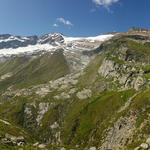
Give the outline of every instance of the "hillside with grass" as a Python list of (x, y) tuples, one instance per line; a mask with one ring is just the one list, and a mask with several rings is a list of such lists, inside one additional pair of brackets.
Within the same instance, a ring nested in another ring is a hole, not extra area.
[[(62, 50), (58, 50), (53, 53), (50, 53), (48, 52), (42, 55), (33, 57), (26, 57), (28, 56), (20, 57), (15, 57), (5, 62), (0, 66), (1, 78), (0, 84), (1, 90), (9, 87), (12, 86), (19, 88), (21, 88), (28, 87), (33, 85), (40, 84), (44, 83), (50, 80), (54, 80), (67, 74), (70, 73), (70, 70), (66, 60), (63, 54)], [(6, 76), (3, 80), (2, 76), (3, 77)], [(10, 73), (10, 76), (6, 77), (9, 75)]]
[[(96, 49), (82, 53), (90, 56), (90, 61), (86, 67), (77, 71), (71, 72), (67, 60), (62, 51), (56, 51), (53, 53), (45, 53), (39, 56), (33, 57), (16, 57), (2, 63), (0, 67), (0, 73), (1, 77), (0, 84), (0, 149), (25, 149), (72, 150), (139, 150), (150, 149), (150, 36), (149, 31), (131, 30), (125, 33), (119, 33), (110, 39), (104, 42)], [(17, 142), (17, 138), (23, 136), (22, 141)]]

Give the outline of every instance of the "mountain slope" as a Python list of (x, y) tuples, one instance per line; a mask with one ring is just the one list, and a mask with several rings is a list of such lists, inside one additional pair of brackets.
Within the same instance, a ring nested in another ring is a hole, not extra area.
[[(25, 87), (46, 82), (50, 80), (54, 80), (67, 74), (71, 71), (70, 70), (66, 60), (63, 54), (62, 50), (57, 50), (59, 51), (55, 51), (52, 55), (51, 53), (46, 53), (40, 56), (38, 56), (29, 61), (27, 61), (27, 63), (25, 63), (26, 58), (25, 57), (17, 58), (19, 57), (14, 58), (8, 62), (6, 61), (1, 68), (1, 73), (6, 73), (6, 74), (10, 73), (13, 74), (9, 77), (1, 81), (0, 84), (1, 89), (4, 89), (10, 87), (8, 86), (21, 87)], [(23, 62), (23, 64), (21, 64), (20, 60), (24, 61)], [(8, 70), (6, 70), (2, 69), (4, 68)], [(15, 66), (18, 65), (18, 68)], [(28, 60), (29, 60), (29, 58), (27, 58)]]
[[(39, 147), (41, 143), (48, 149), (69, 150), (73, 149), (82, 150), (104, 150), (108, 149), (115, 150), (123, 150), (144, 149), (144, 145), (148, 147), (146, 149), (150, 148), (149, 144), (150, 132), (150, 87), (149, 83), (150, 79), (149, 63), (150, 57), (150, 36), (149, 31), (137, 30), (118, 34), (106, 41), (102, 42), (98, 48), (91, 50), (84, 50), (84, 55), (89, 55), (90, 61), (84, 68), (70, 73), (70, 64), (68, 68), (68, 61), (65, 61), (66, 55), (62, 58), (64, 52), (57, 51), (52, 54), (46, 53), (31, 60), (29, 64), (26, 64), (17, 72), (13, 76), (0, 82), (3, 91), (0, 98), (1, 102), (0, 107), (0, 118), (22, 127), (26, 130), (26, 132), (32, 133), (33, 137), (40, 143), (34, 147)], [(9, 82), (9, 79), (14, 80), (15, 87), (9, 88), (4, 90), (3, 85), (7, 81), (10, 85), (14, 82)], [(20, 80), (24, 74), (29, 78), (23, 78), (32, 86), (28, 87), (26, 82)], [(31, 148), (35, 145), (33, 142)], [(48, 69), (50, 73), (46, 73)], [(39, 84), (41, 80), (43, 84)]]

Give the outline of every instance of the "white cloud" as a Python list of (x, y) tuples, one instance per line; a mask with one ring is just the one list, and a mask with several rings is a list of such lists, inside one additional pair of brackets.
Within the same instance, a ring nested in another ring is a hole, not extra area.
[(98, 5), (101, 5), (107, 7), (114, 3), (116, 3), (120, 1), (118, 0), (91, 0)]
[(58, 25), (57, 24), (53, 24), (54, 27), (58, 27)]
[(57, 21), (66, 25), (72, 25), (70, 26), (74, 25), (68, 20), (63, 19), (65, 18), (57, 18)]

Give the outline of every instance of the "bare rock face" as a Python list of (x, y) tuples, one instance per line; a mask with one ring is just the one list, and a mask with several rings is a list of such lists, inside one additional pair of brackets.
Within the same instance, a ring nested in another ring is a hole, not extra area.
[(83, 100), (81, 99), (86, 99), (91, 97), (92, 95), (92, 91), (89, 89), (83, 89), (83, 90), (77, 93), (76, 95), (79, 99)]
[(32, 112), (30, 108), (29, 107), (25, 107), (24, 113), (27, 115), (31, 116), (32, 114)]
[(42, 120), (43, 117), (45, 113), (49, 110), (50, 107), (50, 103), (40, 103), (39, 106), (38, 116), (37, 116), (36, 120), (39, 126), (41, 120)]
[(136, 89), (138, 91), (143, 84), (145, 83), (144, 79), (140, 76), (139, 76), (133, 80), (132, 84), (134, 89)]
[(121, 88), (119, 89), (125, 90), (133, 88), (138, 91), (145, 83), (146, 85), (146, 79), (143, 78), (143, 76), (144, 72), (142, 70), (135, 68), (133, 64), (132, 65), (124, 64), (119, 64), (113, 61), (108, 59), (104, 59), (99, 69), (98, 70), (98, 74), (106, 79), (112, 79), (112, 83), (113, 81), (116, 82), (116, 81), (120, 84)]
[(9, 73), (7, 73), (1, 76), (0, 79), (1, 80), (3, 80), (12, 76), (13, 75), (10, 71)]
[(105, 138), (104, 142), (100, 148), (101, 150), (112, 149), (118, 149), (124, 146), (126, 143), (129, 137), (131, 137), (135, 128), (135, 122), (136, 124), (135, 118), (125, 118), (121, 117), (108, 132), (106, 137)]
[(115, 68), (117, 68), (117, 66), (115, 66), (114, 62), (110, 60), (104, 60), (101, 66), (98, 71), (98, 72), (100, 75), (106, 77), (104, 78), (116, 76), (117, 74), (117, 72)]

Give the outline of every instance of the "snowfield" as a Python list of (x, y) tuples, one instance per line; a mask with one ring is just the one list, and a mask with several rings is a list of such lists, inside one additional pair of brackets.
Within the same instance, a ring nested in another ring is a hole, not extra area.
[(44, 51), (52, 51), (57, 48), (52, 46), (53, 45), (45, 44), (37, 44), (35, 45), (30, 45), (26, 47), (20, 47), (15, 49), (11, 48), (5, 49), (0, 50), (0, 56), (6, 56), (17, 55), (25, 53), (31, 54), (35, 52)]
[(107, 35), (101, 35), (94, 37), (65, 37), (64, 35), (64, 39), (66, 43), (74, 41), (83, 40), (96, 41), (104, 41), (109, 39), (113, 37), (115, 35), (109, 34), (105, 34)]
[[(78, 47), (78, 45), (81, 45), (82, 41), (85, 41), (89, 43), (92, 43), (96, 41), (98, 42), (102, 42), (111, 39), (114, 35), (111, 34), (101, 35), (94, 37), (70, 37), (64, 36), (60, 34), (56, 34), (56, 37), (55, 34), (49, 34), (47, 38), (43, 40), (47, 40), (51, 37), (55, 44), (56, 45), (53, 45), (47, 42), (46, 44), (40, 44), (42, 41), (42, 39), (39, 39), (35, 45), (29, 45), (25, 47), (13, 48), (8, 48), (0, 49), (0, 57), (5, 57), (3, 56), (9, 57), (13, 55), (28, 54), (30, 54), (43, 51), (53, 51), (59, 48), (63, 48), (63, 49), (68, 51), (69, 49), (70, 51), (72, 50), (80, 47), (80, 49), (86, 50), (87, 49), (83, 46), (80, 46)], [(3, 42), (3, 43), (6, 42), (6, 44), (10, 41), (17, 40), (23, 42), (25, 42), (23, 41), (29, 38), (27, 37), (20, 37), (20, 38), (13, 36), (12, 36), (7, 39), (0, 39), (0, 43)], [(57, 37), (60, 36), (64, 39), (63, 43), (61, 39), (61, 41), (55, 41), (55, 37), (59, 38)], [(71, 47), (70, 45), (71, 43)]]

